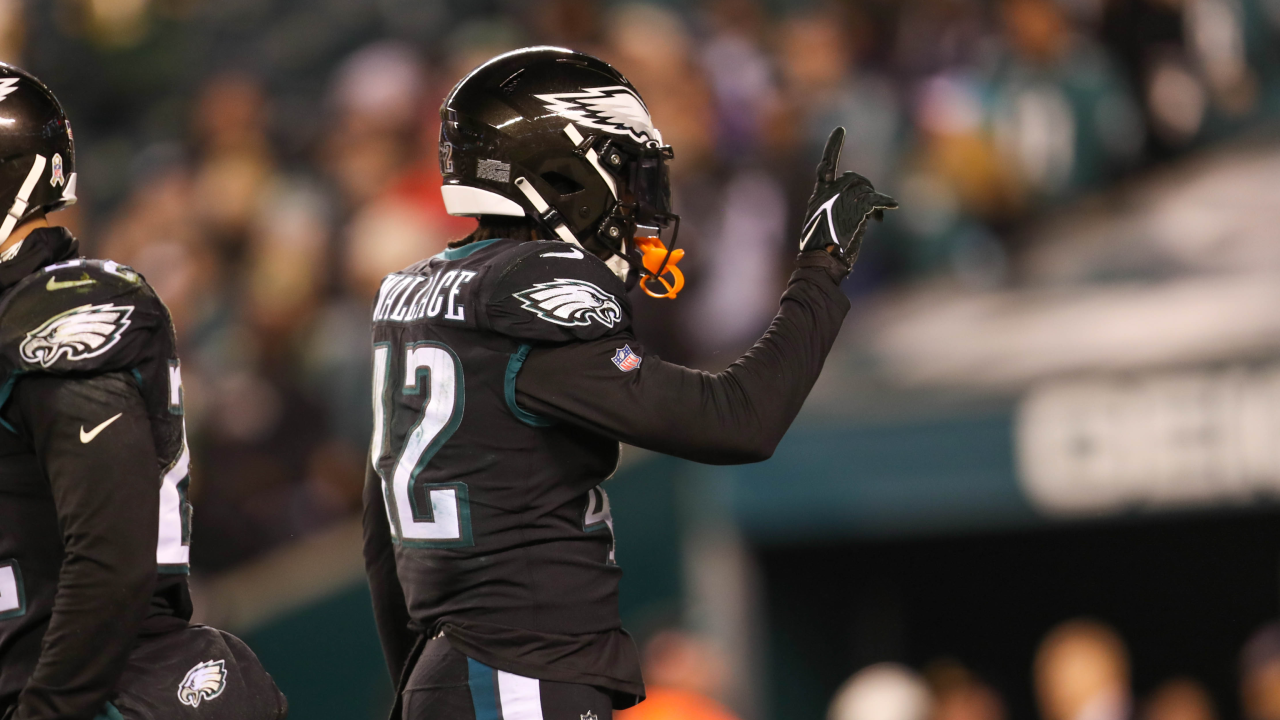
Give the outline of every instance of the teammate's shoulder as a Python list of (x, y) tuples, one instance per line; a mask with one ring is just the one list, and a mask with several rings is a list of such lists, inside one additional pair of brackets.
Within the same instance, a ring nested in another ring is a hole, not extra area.
[(109, 260), (86, 259), (80, 258), (49, 265), (23, 279), (0, 303), (0, 349), (12, 365), (27, 370), (79, 372), (107, 371), (129, 365), (145, 347), (157, 329), (167, 329), (170, 322), (167, 310), (142, 276), (132, 269)]
[(522, 339), (551, 342), (592, 339), (623, 330), (630, 324), (630, 310), (624, 283), (597, 257), (577, 246), (560, 241), (521, 242), (493, 259), (492, 275), (485, 284), (487, 289), (486, 310), (491, 327), (497, 332)]

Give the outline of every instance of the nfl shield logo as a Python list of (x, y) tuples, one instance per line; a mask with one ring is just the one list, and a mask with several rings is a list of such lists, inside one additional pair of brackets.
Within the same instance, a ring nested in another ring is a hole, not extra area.
[(633, 352), (628, 345), (624, 345), (624, 347), (616, 350), (615, 356), (612, 359), (613, 363), (623, 372), (628, 372), (634, 370), (641, 364), (642, 358)]

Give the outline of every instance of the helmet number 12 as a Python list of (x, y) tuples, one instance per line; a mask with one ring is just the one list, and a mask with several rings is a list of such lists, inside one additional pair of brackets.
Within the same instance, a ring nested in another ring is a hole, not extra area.
[[(434, 455), (456, 430), (462, 419), (465, 399), (462, 366), (455, 353), (441, 342), (415, 342), (404, 345), (401, 364), (393, 362), (391, 344), (375, 343), (373, 389), (374, 417), (371, 456), (381, 479), (389, 522), (394, 542), (411, 547), (456, 547), (473, 545), (467, 484), (461, 482), (421, 483), (420, 476)], [(416, 419), (397, 447), (391, 447), (396, 411), (415, 410)], [(394, 455), (394, 464), (386, 463)]]

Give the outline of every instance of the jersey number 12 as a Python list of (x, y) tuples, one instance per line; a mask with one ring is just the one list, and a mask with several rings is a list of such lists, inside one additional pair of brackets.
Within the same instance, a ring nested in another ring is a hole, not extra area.
[[(417, 478), (439, 449), (455, 432), (462, 419), (465, 399), (462, 366), (455, 353), (439, 342), (414, 342), (404, 346), (403, 371), (392, 378), (392, 347), (386, 342), (375, 344), (373, 384), (374, 424), (371, 451), (374, 467), (381, 478), (391, 531), (396, 542), (413, 547), (453, 547), (473, 545), (468, 490), (466, 483), (420, 483)], [(398, 391), (403, 400), (422, 402), (417, 418), (398, 449), (394, 463), (385, 472), (383, 460), (389, 455), (388, 441), (391, 434), (392, 391)]]

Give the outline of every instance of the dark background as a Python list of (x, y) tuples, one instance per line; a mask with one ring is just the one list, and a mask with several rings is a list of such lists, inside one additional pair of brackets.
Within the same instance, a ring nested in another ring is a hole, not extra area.
[(941, 658), (959, 659), (992, 684), (1006, 700), (1010, 718), (1035, 717), (1030, 660), (1046, 628), (1066, 617), (1087, 616), (1112, 624), (1129, 643), (1135, 690), (1139, 697), (1170, 677), (1188, 675), (1204, 681), (1224, 717), (1239, 717), (1236, 659), (1241, 645), (1254, 629), (1275, 615), (1280, 583), (1280, 510), (1255, 511), (1077, 525), (1011, 533), (975, 534), (900, 541), (760, 548), (770, 630), (768, 660), (774, 678), (773, 717), (820, 717), (829, 698), (852, 670), (879, 661), (899, 661), (918, 668)]

